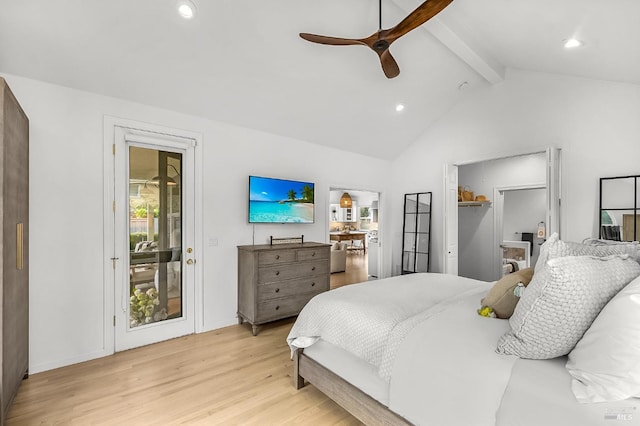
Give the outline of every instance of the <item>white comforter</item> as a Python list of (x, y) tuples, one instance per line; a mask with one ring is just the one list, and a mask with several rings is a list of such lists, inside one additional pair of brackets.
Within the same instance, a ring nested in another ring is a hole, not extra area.
[(389, 381), (398, 349), (405, 338), (416, 326), (446, 310), (450, 306), (458, 304), (469, 296), (477, 306), (491, 284), (451, 275), (428, 273), (419, 273), (342, 287), (316, 296), (302, 310), (287, 339), (291, 349), (307, 347), (320, 338), (350, 352), (378, 368), (381, 377)]
[(473, 295), (462, 296), (456, 304), (414, 327), (401, 344), (394, 364), (389, 393), (389, 408), (417, 425), (478, 426), (492, 426), (496, 424), (496, 415), (517, 357), (497, 354), (495, 350), (497, 339), (510, 328), (508, 320), (481, 317), (476, 313), (479, 299)]
[(288, 338), (290, 345), (309, 345), (319, 338), (345, 349), (379, 367), (380, 376), (387, 378), (388, 388), (381, 379), (378, 385), (384, 388), (384, 404), (416, 425), (477, 426), (526, 426), (543, 424), (550, 426), (582, 425), (605, 426), (616, 422), (608, 419), (613, 415), (626, 415), (624, 423), (631, 425), (640, 424), (640, 398), (612, 403), (578, 404), (570, 390), (571, 378), (564, 367), (565, 360), (561, 358), (543, 361), (518, 359), (513, 356), (497, 354), (495, 349), (498, 338), (510, 328), (508, 320), (485, 318), (476, 314), (480, 300), (493, 284), (454, 276), (435, 274), (415, 274), (345, 287), (317, 296), (302, 311)]

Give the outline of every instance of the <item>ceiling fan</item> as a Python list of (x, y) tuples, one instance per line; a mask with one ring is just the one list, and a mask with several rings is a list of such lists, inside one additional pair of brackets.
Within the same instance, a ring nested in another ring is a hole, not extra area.
[(397, 25), (388, 29), (382, 29), (382, 0), (379, 0), (379, 27), (378, 31), (368, 37), (360, 39), (354, 39), (325, 36), (306, 33), (300, 33), (300, 37), (308, 41), (320, 44), (331, 45), (363, 45), (367, 46), (377, 53), (380, 59), (383, 71), (388, 78), (393, 78), (399, 75), (400, 71), (399, 67), (389, 50), (390, 45), (399, 38), (421, 25), (436, 15), (454, 0), (427, 0), (419, 6)]

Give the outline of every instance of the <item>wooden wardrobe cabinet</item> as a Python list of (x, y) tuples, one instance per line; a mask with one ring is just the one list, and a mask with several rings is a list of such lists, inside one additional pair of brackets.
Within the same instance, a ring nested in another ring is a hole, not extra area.
[(28, 282), (29, 190), (29, 124), (28, 119), (4, 79), (0, 78), (0, 156), (2, 160), (0, 164), (0, 208), (2, 225), (1, 230), (2, 234), (0, 250), (2, 257), (0, 284), (1, 311), (0, 316), (0, 362), (1, 368), (0, 375), (0, 425), (4, 423), (11, 405), (22, 380), (28, 375), (28, 351), (29, 329), (28, 322), (29, 312), (28, 307), (29, 299)]

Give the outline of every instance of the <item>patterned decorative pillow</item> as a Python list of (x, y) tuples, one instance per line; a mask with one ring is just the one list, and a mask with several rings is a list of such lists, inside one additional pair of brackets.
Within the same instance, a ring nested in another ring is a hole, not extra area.
[(588, 238), (583, 241), (583, 244), (594, 246), (606, 246), (610, 247), (613, 246), (620, 250), (624, 250), (632, 257), (638, 262), (640, 263), (640, 242), (636, 241), (631, 242), (621, 241), (617, 241), (597, 239)]
[(583, 244), (590, 245), (629, 245), (636, 246), (640, 243), (637, 241), (630, 242), (624, 241), (619, 241), (599, 239), (590, 238), (586, 238), (583, 242)]
[(549, 260), (544, 268), (535, 272), (532, 280), (517, 306), (510, 320), (511, 330), (498, 340), (497, 352), (532, 359), (549, 359), (568, 354), (574, 347), (609, 300), (628, 283), (640, 275), (640, 265), (627, 255), (609, 257), (577, 256), (562, 257)]
[(540, 269), (544, 267), (548, 260), (561, 257), (572, 256), (591, 256), (602, 257), (627, 254), (637, 261), (640, 261), (640, 246), (636, 243), (612, 244), (596, 244), (591, 242), (594, 240), (587, 240), (587, 244), (565, 241), (560, 240), (557, 233), (553, 233), (541, 247), (539, 256), (535, 266), (536, 274)]

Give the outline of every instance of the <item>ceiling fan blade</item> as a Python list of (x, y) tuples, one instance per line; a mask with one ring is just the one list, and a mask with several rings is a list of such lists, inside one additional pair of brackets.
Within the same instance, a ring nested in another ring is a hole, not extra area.
[(300, 33), (300, 37), (308, 41), (315, 43), (329, 45), (360, 45), (365, 44), (361, 40), (355, 39), (342, 38), (326, 36), (312, 34), (306, 33)]
[(383, 71), (385, 73), (386, 77), (390, 79), (395, 77), (399, 75), (400, 71), (399, 67), (397, 63), (391, 54), (391, 53), (388, 49), (379, 54), (379, 55)]
[(440, 12), (454, 0), (427, 0), (419, 6), (398, 24), (394, 27), (384, 31), (385, 33), (385, 39), (389, 41), (389, 43), (420, 26)]

